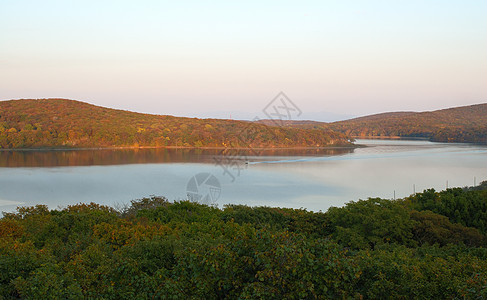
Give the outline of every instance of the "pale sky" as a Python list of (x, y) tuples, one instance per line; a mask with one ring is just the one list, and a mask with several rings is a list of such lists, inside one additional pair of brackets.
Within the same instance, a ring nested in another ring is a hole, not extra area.
[(420, 111), (487, 102), (487, 0), (429, 0), (243, 1), (110, 1), (106, 0), (60, 1), (0, 0), (0, 99), (41, 98), (68, 98), (108, 107), (159, 114), (208, 117), (243, 116), (263, 116), (261, 111), (278, 92), (284, 91), (302, 111), (302, 119), (320, 119), (321, 112), (352, 115), (409, 110)]

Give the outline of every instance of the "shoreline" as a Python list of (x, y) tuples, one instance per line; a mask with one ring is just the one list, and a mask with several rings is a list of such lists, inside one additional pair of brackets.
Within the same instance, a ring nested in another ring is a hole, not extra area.
[(350, 144), (352, 145), (336, 146), (306, 147), (239, 147), (202, 147), (180, 146), (167, 146), (163, 147), (151, 146), (127, 147), (97, 147), (75, 148), (8, 148), (4, 148), (0, 149), (0, 152), (5, 151), (72, 151), (95, 150), (128, 150), (151, 149), (176, 149), (209, 150), (229, 150), (233, 149), (238, 150), (304, 150), (336, 149), (351, 149), (367, 147), (368, 146), (357, 144)]

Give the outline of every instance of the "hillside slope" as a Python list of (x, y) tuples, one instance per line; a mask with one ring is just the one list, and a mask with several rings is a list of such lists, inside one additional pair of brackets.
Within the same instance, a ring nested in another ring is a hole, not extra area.
[(329, 124), (328, 128), (356, 137), (385, 136), (416, 137), (428, 138), (433, 141), (444, 142), (464, 142), (487, 143), (487, 104), (479, 104), (475, 105), (452, 108), (428, 112), (403, 112), (379, 114), (342, 121)]
[(344, 134), (322, 128), (309, 130), (302, 128), (285, 128), (241, 121), (210, 119), (200, 119), (144, 114), (101, 107), (78, 101), (63, 99), (23, 99), (21, 100), (0, 101), (0, 148), (6, 149), (19, 148), (53, 148), (64, 147), (68, 148), (99, 147), (255, 147), (320, 147), (334, 145), (349, 145)]

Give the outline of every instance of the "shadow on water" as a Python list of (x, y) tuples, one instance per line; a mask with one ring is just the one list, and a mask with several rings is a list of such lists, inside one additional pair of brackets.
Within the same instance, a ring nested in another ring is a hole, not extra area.
[[(98, 149), (76, 150), (46, 150), (24, 151), (13, 150), (9, 151), (0, 151), (0, 167), (51, 167), (74, 166), (115, 165), (136, 164), (161, 163), (214, 163), (214, 157), (223, 155), (227, 155), (228, 150), (216, 149), (172, 149), (158, 148), (156, 149)], [(249, 150), (239, 150), (240, 155), (257, 156), (265, 158), (267, 156), (271, 157), (310, 156), (315, 157), (340, 155), (353, 153), (354, 149), (348, 148), (322, 148), (320, 149), (271, 149)]]

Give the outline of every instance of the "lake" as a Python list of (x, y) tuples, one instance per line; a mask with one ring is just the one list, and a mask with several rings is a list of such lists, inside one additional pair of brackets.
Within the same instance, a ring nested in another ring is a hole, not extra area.
[(252, 206), (274, 206), (326, 211), (331, 206), (341, 206), (352, 200), (365, 199), (369, 197), (400, 198), (430, 188), (440, 190), (448, 187), (461, 187), (487, 180), (487, 146), (462, 144), (450, 144), (405, 140), (357, 140), (357, 144), (368, 146), (354, 149), (308, 149), (252, 151), (185, 149), (129, 149), (49, 151), (0, 151), (0, 211), (13, 211), (18, 206), (45, 204), (52, 208), (62, 207), (81, 202), (93, 202), (113, 206), (120, 206), (128, 203), (132, 200), (153, 195), (164, 196), (171, 200), (191, 199), (221, 207), (226, 204), (246, 204)]

